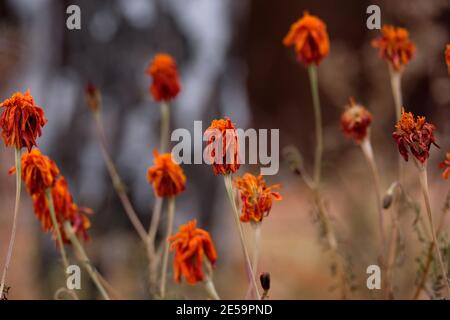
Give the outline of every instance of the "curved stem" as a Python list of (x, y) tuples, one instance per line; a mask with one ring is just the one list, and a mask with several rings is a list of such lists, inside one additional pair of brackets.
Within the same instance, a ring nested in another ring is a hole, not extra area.
[(104, 288), (98, 276), (98, 273), (90, 261), (83, 247), (76, 236), (72, 227), (70, 223), (67, 220), (64, 224), (64, 229), (70, 240), (77, 253), (78, 253), (79, 259), (87, 271), (91, 278), (94, 283), (104, 299), (105, 300), (111, 300), (108, 294)]
[(3, 296), (4, 291), (7, 274), (12, 255), (15, 240), (17, 225), (19, 210), (20, 201), (21, 183), (21, 149), (17, 148), (15, 150), (15, 156), (16, 178), (16, 191), (14, 212), (12, 228), (10, 240), (7, 253), (6, 260), (3, 270), (0, 287), (0, 300)]
[(170, 107), (168, 102), (164, 100), (161, 104), (161, 113), (162, 117), (161, 122), (160, 143), (160, 152), (163, 153), (167, 152), (168, 147), (169, 143), (170, 120)]
[(447, 290), (447, 294), (450, 298), (450, 285), (448, 279), (446, 269), (442, 257), (439, 245), (437, 238), (432, 215), (429, 193), (427, 178), (427, 174), (426, 165), (422, 165), (424, 166), (419, 167), (420, 181), (421, 186), (425, 204), (429, 221), (431, 231), (432, 235), (433, 245), (436, 251), (436, 255), (438, 260), (439, 266), (441, 270), (443, 278), (445, 282), (445, 286)]
[(113, 183), (113, 186), (130, 221), (143, 242), (147, 245), (147, 234), (134, 209), (125, 190), (124, 186), (121, 179), (111, 158), (107, 150), (106, 143), (106, 139), (104, 133), (103, 124), (101, 115), (100, 111), (96, 111), (98, 112), (94, 112), (94, 116), (96, 124), (96, 130), (100, 143), (101, 151), (109, 174)]
[(167, 228), (164, 246), (163, 261), (161, 276), (160, 292), (160, 296), (162, 299), (165, 297), (166, 289), (166, 283), (167, 271), (169, 252), (169, 247), (170, 245), (168, 239), (171, 234), (172, 234), (174, 218), (175, 210), (175, 197), (170, 197), (168, 200), (168, 217)]
[(373, 149), (369, 137), (367, 137), (360, 145), (368, 163), (371, 170), (375, 186), (376, 199), (379, 218), (379, 229), (381, 241), (381, 245), (380, 256), (383, 260), (385, 254), (386, 244), (386, 238), (384, 228), (384, 218), (382, 206), (381, 187), (379, 172), (375, 161), (374, 156)]
[(248, 251), (246, 244), (244, 233), (240, 222), (238, 209), (237, 209), (232, 183), (232, 179), (230, 174), (226, 174), (228, 175), (224, 175), (224, 180), (226, 189), (230, 204), (231, 204), (234, 218), (235, 222), (240, 238), (241, 246), (243, 251), (246, 264), (247, 272), (251, 279), (250, 280), (258, 300), (260, 299), (260, 296), (255, 277), (251, 263)]
[(317, 67), (312, 63), (308, 68), (308, 72), (309, 76), (313, 101), (315, 120), (315, 126), (316, 144), (314, 164), (314, 183), (317, 188), (320, 184), (321, 178), (321, 168), (322, 162), (323, 144), (323, 140), (321, 108), (320, 104), (318, 88)]
[[(255, 276), (257, 275), (260, 250), (261, 232), (261, 222), (256, 222), (258, 223), (251, 223), (253, 227), (254, 231), (254, 244), (253, 257), (252, 264), (253, 268), (253, 272)], [(252, 291), (253, 287), (250, 283), (247, 290), (246, 298), (248, 298), (251, 296), (253, 289)]]
[(52, 194), (50, 189), (47, 189), (45, 193), (49, 208), (51, 220), (52, 222), (54, 231), (56, 236), (57, 244), (59, 250), (62, 258), (64, 267), (66, 271), (69, 266), (69, 265), (63, 242), (62, 237), (60, 230), (59, 224), (57, 220), (55, 211), (54, 206)]

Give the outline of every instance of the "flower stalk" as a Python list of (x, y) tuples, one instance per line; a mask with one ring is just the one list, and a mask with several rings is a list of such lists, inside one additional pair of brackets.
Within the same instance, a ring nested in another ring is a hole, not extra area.
[(86, 253), (82, 245), (79, 241), (75, 233), (71, 224), (67, 220), (64, 224), (64, 229), (78, 255), (80, 261), (83, 265), (86, 270), (97, 288), (102, 296), (104, 300), (111, 300), (107, 292), (103, 286), (98, 276), (98, 272), (93, 266)]
[(216, 300), (220, 300), (220, 298), (215, 287), (213, 280), (213, 270), (210, 262), (206, 260), (205, 259), (205, 264), (207, 271), (207, 275), (205, 275), (204, 285), (206, 290), (212, 299)]
[(168, 215), (166, 236), (165, 237), (163, 259), (161, 275), (160, 291), (160, 295), (161, 299), (164, 299), (166, 292), (166, 283), (168, 263), (169, 254), (169, 250), (170, 244), (168, 238), (172, 234), (173, 228), (174, 219), (175, 211), (175, 197), (173, 196), (168, 198)]
[(161, 122), (160, 143), (160, 152), (163, 153), (167, 152), (169, 144), (170, 122), (170, 107), (168, 102), (164, 100), (161, 104), (161, 115), (162, 117)]
[(318, 84), (317, 69), (316, 65), (312, 64), (308, 66), (308, 71), (310, 83), (313, 102), (315, 121), (315, 126), (316, 144), (314, 164), (314, 173), (313, 178), (314, 184), (318, 187), (320, 183), (321, 177), (322, 154), (323, 152), (323, 135), (321, 109), (318, 88)]
[(416, 160), (417, 166), (419, 170), (419, 174), (420, 182), (426, 208), (432, 235), (432, 239), (433, 247), (435, 248), (439, 266), (441, 270), (448, 296), (450, 297), (450, 285), (447, 274), (445, 266), (443, 261), (441, 252), (437, 238), (432, 216), (431, 205), (428, 186), (427, 175), (426, 164), (419, 165)]
[(258, 301), (260, 298), (260, 296), (256, 281), (251, 262), (250, 263), (250, 258), (246, 244), (244, 233), (239, 218), (239, 214), (237, 206), (233, 189), (232, 180), (231, 174), (224, 174), (224, 181), (227, 192), (228, 198), (231, 205), (235, 222), (240, 238), (241, 246), (243, 251), (248, 274), (250, 277), (251, 284), (253, 285), (253, 289), (256, 294)]
[(17, 225), (19, 210), (20, 201), (21, 185), (21, 148), (15, 148), (15, 155), (16, 177), (16, 187), (15, 204), (14, 211), (12, 228), (10, 240), (7, 253), (5, 265), (3, 269), (0, 287), (0, 298), (2, 298), (5, 286), (7, 275), (8, 270), (12, 255), (15, 240)]

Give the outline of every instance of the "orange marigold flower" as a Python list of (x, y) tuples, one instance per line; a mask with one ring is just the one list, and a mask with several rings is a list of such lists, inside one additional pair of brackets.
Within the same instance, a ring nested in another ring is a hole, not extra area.
[(432, 144), (439, 147), (436, 143), (434, 134), (435, 126), (425, 121), (425, 117), (418, 117), (415, 119), (412, 113), (403, 111), (401, 118), (395, 126), (396, 130), (393, 134), (393, 138), (396, 140), (398, 147), (400, 153), (407, 162), (409, 151), (418, 160), (423, 163), (429, 158), (429, 151)]
[[(52, 198), (54, 206), (57, 221), (59, 225), (59, 229), (64, 243), (70, 243), (68, 236), (66, 234), (63, 226), (65, 221), (69, 221), (72, 225), (76, 234), (80, 237), (86, 240), (88, 239), (87, 231), (90, 227), (90, 220), (85, 216), (93, 211), (87, 208), (79, 208), (73, 201), (72, 195), (69, 190), (68, 184), (63, 176), (59, 176), (56, 181), (54, 186), (51, 191)], [(33, 206), (36, 216), (41, 223), (42, 228), (45, 233), (53, 229), (54, 231), (47, 199), (45, 193), (37, 193), (32, 196)]]
[(193, 220), (180, 226), (178, 233), (170, 237), (169, 240), (171, 243), (170, 250), (175, 252), (173, 265), (174, 267), (174, 280), (179, 283), (181, 279), (182, 274), (189, 284), (194, 284), (204, 279), (203, 266), (204, 255), (213, 266), (217, 259), (217, 253), (210, 235), (207, 231), (196, 227), (196, 220)]
[(389, 25), (384, 25), (382, 29), (382, 36), (372, 41), (372, 46), (379, 49), (380, 57), (388, 61), (389, 63), (395, 71), (400, 71), (413, 57), (416, 51), (416, 46), (409, 38), (409, 32), (404, 28), (396, 27)]
[(150, 88), (150, 91), (155, 101), (168, 101), (175, 98), (178, 94), (180, 90), (180, 84), (179, 77), (175, 60), (171, 56), (167, 54), (157, 54), (145, 72), (152, 77), (153, 81)]
[(307, 12), (305, 12), (303, 17), (291, 25), (291, 27), (288, 33), (283, 40), (283, 44), (286, 46), (294, 46), (297, 57), (298, 60), (306, 65), (310, 65), (312, 63), (319, 64), (323, 58), (329, 54), (330, 47), (328, 34), (326, 29), (326, 25), (322, 20), (315, 16), (311, 15)]
[(38, 193), (45, 193), (46, 190), (54, 186), (56, 178), (59, 174), (59, 169), (53, 160), (42, 154), (39, 149), (34, 149), (29, 152), (22, 155), (21, 161), (22, 169), (22, 178), (27, 188), (28, 192), (32, 195)]
[(447, 44), (445, 54), (446, 63), (448, 68), (448, 73), (450, 76), (450, 44)]
[(444, 178), (444, 179), (448, 179), (448, 178), (450, 175), (450, 153), (447, 153), (446, 155), (446, 159), (441, 163), (440, 164), (440, 168), (444, 169), (443, 173), (442, 174)]
[(235, 173), (240, 167), (239, 158), (239, 146), (236, 128), (230, 119), (227, 117), (223, 119), (213, 120), (209, 128), (204, 132), (207, 139), (207, 151), (209, 158), (209, 163), (213, 165), (213, 170), (215, 175), (221, 174), (224, 175), (231, 173)]
[(156, 195), (160, 197), (169, 197), (174, 196), (185, 190), (186, 178), (182, 169), (178, 164), (174, 162), (170, 153), (159, 154), (155, 149), (154, 154), (154, 166), (148, 169), (147, 176), (149, 183), (152, 184)]
[(372, 114), (363, 106), (355, 103), (353, 99), (350, 99), (350, 105), (346, 105), (346, 110), (342, 113), (341, 118), (341, 128), (345, 135), (350, 138), (354, 139), (357, 143), (361, 143), (368, 135), (370, 127), (372, 120)]
[(26, 147), (30, 151), (34, 145), (36, 147), (36, 140), (41, 134), (41, 130), (47, 121), (44, 115), (43, 109), (36, 105), (29, 91), (26, 91), (24, 94), (17, 92), (0, 104), (0, 108), (4, 108), (3, 112), (0, 117), (0, 126), (2, 129), (2, 136), (6, 146), (13, 146), (19, 149)]
[(243, 177), (237, 177), (234, 182), (239, 192), (242, 203), (242, 209), (240, 219), (243, 222), (260, 222), (269, 214), (272, 207), (272, 201), (275, 200), (279, 201), (283, 197), (277, 192), (271, 191), (281, 187), (281, 185), (276, 185), (268, 186), (262, 176), (255, 176), (247, 172)]

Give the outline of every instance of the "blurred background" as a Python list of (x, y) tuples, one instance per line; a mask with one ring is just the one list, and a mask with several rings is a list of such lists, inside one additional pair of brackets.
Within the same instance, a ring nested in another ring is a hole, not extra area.
[[(76, 202), (94, 210), (87, 250), (94, 264), (123, 298), (147, 299), (148, 295), (145, 252), (112, 187), (95, 134), (93, 118), (85, 103), (84, 88), (89, 80), (102, 90), (104, 106), (103, 113), (109, 150), (128, 189), (128, 193), (144, 225), (148, 226), (154, 199), (153, 192), (146, 179), (146, 170), (152, 163), (152, 150), (158, 145), (160, 110), (149, 94), (150, 78), (143, 73), (156, 52), (168, 52), (176, 58), (182, 82), (182, 92), (172, 105), (172, 128), (186, 128), (192, 132), (194, 120), (203, 120), (204, 129), (215, 117), (230, 116), (239, 128), (280, 129), (280, 148), (295, 145), (304, 157), (306, 169), (311, 170), (315, 140), (312, 104), (307, 70), (296, 62), (293, 52), (282, 45), (282, 40), (292, 23), (306, 10), (326, 21), (331, 43), (330, 55), (319, 66), (319, 81), (325, 132), (324, 191), (343, 254), (349, 266), (348, 274), (355, 288), (351, 298), (371, 298), (366, 286), (366, 266), (377, 263), (378, 240), (375, 197), (369, 170), (360, 148), (343, 136), (340, 130), (339, 117), (350, 95), (373, 112), (372, 139), (385, 190), (397, 176), (397, 151), (392, 136), (395, 115), (387, 65), (369, 43), (380, 31), (366, 29), (366, 7), (372, 4), (380, 5), (382, 23), (407, 27), (418, 52), (402, 76), (405, 107), (436, 125), (439, 149), (433, 148), (430, 160), (429, 181), (435, 214), (439, 215), (449, 189), (449, 182), (442, 179), (438, 165), (450, 148), (450, 84), (444, 58), (445, 45), (449, 42), (450, 2), (446, 0), (418, 1), (368, 1), (288, 0), (276, 2), (268, 0), (115, 0), (108, 1), (0, 0), (0, 100), (6, 99), (14, 92), (29, 88), (37, 103), (44, 108), (48, 122), (38, 143), (43, 152), (55, 160), (69, 183)], [(340, 297), (330, 270), (330, 259), (319, 238), (318, 226), (311, 213), (312, 196), (299, 177), (293, 174), (281, 158), (280, 173), (266, 178), (269, 184), (282, 183), (283, 201), (274, 203), (270, 216), (264, 220), (260, 269), (272, 274), (271, 299), (331, 299)], [(223, 299), (242, 299), (247, 291), (242, 254), (221, 177), (215, 177), (208, 165), (183, 165), (188, 180), (187, 189), (177, 200), (175, 227), (196, 217), (200, 227), (211, 232), (220, 256), (215, 273), (216, 286)], [(33, 212), (29, 196), (23, 192), (18, 233), (8, 279), (11, 299), (52, 299), (55, 291), (65, 283), (57, 250), (49, 234), (43, 234)], [(411, 298), (422, 248), (413, 229), (414, 213), (407, 213), (400, 217), (400, 246), (395, 272), (395, 293), (398, 298)], [(15, 179), (7, 174), (14, 161), (13, 150), (0, 143), (0, 259), (2, 268), (10, 235), (14, 201)], [(206, 298), (202, 286), (177, 285), (170, 279), (169, 290), (174, 297)], [(81, 30), (67, 30), (66, 9), (72, 3), (81, 7)], [(409, 163), (407, 190), (422, 206), (415, 169)], [(88, 299), (99, 296), (84, 272), (81, 296)], [(244, 167), (239, 172), (259, 172), (258, 167)]]

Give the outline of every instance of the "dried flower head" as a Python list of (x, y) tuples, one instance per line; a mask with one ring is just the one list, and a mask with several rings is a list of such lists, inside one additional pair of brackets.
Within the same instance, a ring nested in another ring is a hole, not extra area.
[(440, 164), (440, 168), (442, 168), (444, 170), (442, 174), (443, 178), (447, 180), (450, 175), (450, 153), (447, 153), (446, 155), (446, 159), (441, 163)]
[(153, 81), (150, 88), (150, 91), (155, 101), (168, 101), (174, 99), (178, 94), (180, 90), (180, 86), (179, 77), (176, 64), (174, 59), (170, 55), (166, 54), (157, 54), (145, 72), (152, 77)]
[(306, 65), (314, 64), (318, 65), (324, 57), (328, 55), (330, 50), (329, 37), (326, 29), (326, 25), (322, 20), (315, 16), (311, 15), (307, 12), (305, 12), (303, 17), (291, 25), (291, 27), (288, 33), (283, 40), (283, 44), (286, 46), (293, 46), (299, 61)]
[(261, 175), (257, 177), (247, 172), (243, 177), (237, 177), (234, 182), (237, 189), (238, 189), (242, 204), (242, 209), (240, 219), (243, 222), (261, 222), (265, 216), (269, 214), (271, 209), (273, 200), (277, 200), (278, 201), (282, 199), (281, 195), (277, 192), (271, 190), (282, 187), (279, 185), (268, 186)]
[(409, 152), (418, 160), (423, 164), (429, 158), (429, 151), (432, 144), (438, 147), (435, 141), (434, 131), (435, 129), (434, 125), (426, 122), (424, 117), (418, 117), (414, 118), (414, 115), (410, 112), (403, 111), (401, 118), (395, 126), (396, 129), (392, 136), (396, 140), (398, 147), (400, 153), (407, 162)]
[[(72, 225), (76, 234), (85, 240), (88, 239), (87, 231), (91, 226), (89, 218), (85, 215), (93, 212), (88, 208), (79, 208), (74, 202), (67, 182), (63, 176), (59, 176), (56, 181), (54, 186), (51, 191), (56, 217), (61, 235), (64, 243), (70, 243), (68, 236), (66, 234), (63, 226), (64, 222), (69, 221)], [(32, 196), (33, 206), (36, 216), (41, 223), (42, 228), (45, 233), (51, 230), (54, 231), (47, 199), (45, 193), (38, 193), (33, 195)]]
[(102, 99), (101, 98), (101, 94), (97, 87), (92, 83), (88, 83), (86, 86), (85, 90), (86, 96), (86, 102), (91, 111), (95, 112), (99, 111), (101, 107), (101, 103)]
[(147, 174), (148, 182), (152, 184), (156, 195), (160, 197), (169, 197), (174, 196), (185, 190), (186, 181), (186, 177), (181, 167), (174, 162), (170, 153), (159, 154), (155, 149), (154, 154), (154, 166), (149, 168)]
[(175, 252), (173, 265), (174, 267), (174, 278), (176, 282), (180, 282), (182, 274), (189, 284), (194, 284), (204, 279), (203, 266), (203, 260), (205, 256), (213, 266), (217, 259), (217, 253), (210, 235), (207, 231), (196, 227), (196, 220), (192, 220), (186, 224), (180, 226), (178, 233), (170, 237), (169, 240), (171, 243), (170, 250)]
[(34, 145), (36, 147), (36, 140), (41, 134), (41, 130), (47, 121), (44, 115), (43, 109), (36, 105), (29, 91), (26, 91), (24, 94), (17, 92), (0, 104), (0, 108), (4, 108), (4, 109), (0, 117), (0, 126), (2, 130), (2, 136), (6, 146), (12, 146), (19, 149), (26, 147), (30, 151)]
[(215, 175), (219, 174), (224, 175), (236, 172), (240, 167), (239, 160), (239, 149), (238, 138), (235, 126), (227, 116), (226, 118), (222, 119), (213, 120), (209, 128), (205, 132), (205, 136), (207, 139), (207, 151), (209, 163), (213, 165), (213, 170)]
[[(38, 193), (45, 193), (46, 190), (53, 187), (56, 181), (56, 178), (59, 174), (59, 169), (53, 160), (42, 154), (39, 149), (32, 149), (30, 152), (23, 154), (21, 159), (22, 173), (21, 177), (25, 184), (29, 193), (32, 195)], [(15, 170), (15, 167), (9, 172), (14, 174)]]
[(379, 49), (380, 57), (388, 62), (395, 71), (400, 71), (413, 57), (416, 51), (416, 46), (409, 38), (409, 32), (404, 28), (396, 27), (389, 25), (384, 25), (382, 29), (382, 36), (372, 41), (372, 46)]
[(368, 136), (370, 127), (372, 120), (372, 116), (370, 112), (363, 106), (355, 103), (353, 99), (350, 99), (350, 104), (346, 106), (346, 110), (342, 113), (341, 118), (341, 128), (345, 135), (350, 138), (354, 139), (357, 143), (361, 143)]
[(450, 44), (447, 44), (445, 54), (446, 63), (448, 68), (448, 73), (450, 76)]

